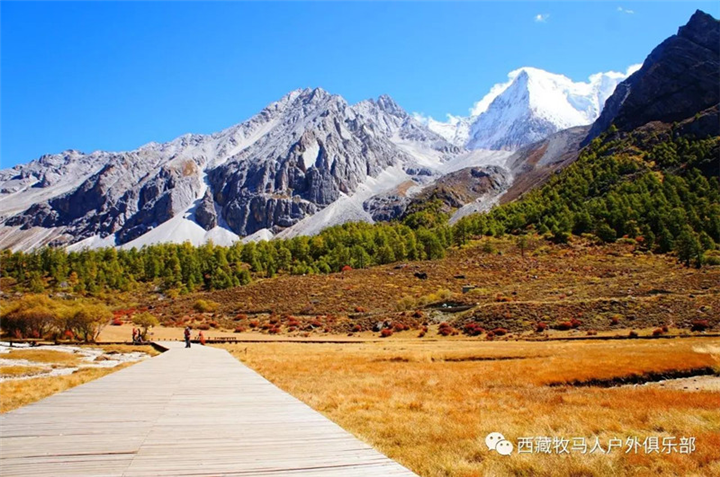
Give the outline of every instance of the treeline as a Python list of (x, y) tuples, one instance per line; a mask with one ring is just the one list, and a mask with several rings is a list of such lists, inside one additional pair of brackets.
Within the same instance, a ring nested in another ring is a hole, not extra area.
[(67, 252), (61, 249), (47, 248), (31, 253), (2, 251), (2, 276), (12, 278), (27, 291), (40, 292), (48, 288), (71, 289), (79, 293), (107, 290), (130, 290), (142, 283), (155, 284), (165, 290), (189, 291), (221, 289), (247, 284), (252, 276), (271, 277), (278, 273), (311, 274), (338, 272), (348, 267), (359, 268), (405, 260), (441, 259), (450, 246), (466, 244), (473, 236), (490, 236), (538, 234), (557, 242), (566, 242), (572, 234), (589, 236), (599, 241), (632, 240), (643, 249), (662, 253), (675, 251), (683, 262), (700, 266), (706, 261), (706, 251), (715, 249), (720, 240), (720, 189), (717, 173), (720, 168), (720, 137), (694, 141), (671, 132), (661, 137), (612, 136), (595, 139), (582, 153), (576, 162), (554, 177), (543, 187), (529, 193), (521, 200), (495, 208), (488, 213), (465, 217), (451, 227), (435, 201), (397, 222), (378, 224), (353, 223), (329, 228), (315, 236), (228, 246), (163, 244), (128, 250), (107, 249)]
[[(30, 253), (3, 251), (2, 256), (2, 275), (13, 279), (31, 292), (40, 292), (48, 287), (93, 293), (107, 289), (126, 291), (134, 288), (140, 283), (154, 283), (166, 290), (174, 289), (185, 292), (201, 289), (222, 289), (247, 284), (253, 276), (271, 277), (280, 272), (295, 274), (311, 274), (337, 272), (347, 267), (361, 268), (403, 260), (420, 260), (441, 258), (452, 243), (452, 229), (443, 224), (430, 229), (423, 227), (415, 229), (401, 223), (380, 224), (352, 223), (327, 229), (315, 236), (246, 244), (238, 243), (228, 247), (217, 246), (210, 243), (197, 247), (188, 244), (159, 244), (138, 249), (122, 250), (111, 248), (70, 252), (57, 248), (46, 248)], [(419, 216), (431, 216), (432, 212), (420, 212)]]

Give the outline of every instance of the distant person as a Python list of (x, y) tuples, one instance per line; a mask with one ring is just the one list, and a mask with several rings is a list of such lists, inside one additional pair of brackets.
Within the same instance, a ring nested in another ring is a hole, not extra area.
[(199, 338), (198, 336), (199, 342), (203, 345), (205, 345), (205, 338), (202, 331), (199, 332)]
[(190, 340), (191, 334), (189, 326), (186, 326), (185, 330), (184, 331), (184, 336), (186, 345), (185, 348), (190, 348), (191, 346), (191, 342)]
[(138, 331), (134, 326), (132, 329), (132, 342), (133, 344), (137, 344), (138, 342)]

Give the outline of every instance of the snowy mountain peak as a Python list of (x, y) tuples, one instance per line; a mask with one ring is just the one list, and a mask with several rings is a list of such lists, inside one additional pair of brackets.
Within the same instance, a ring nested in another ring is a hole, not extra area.
[(467, 151), (452, 145), (413, 119), (388, 95), (350, 105), (341, 97), (317, 87), (293, 90), (246, 121), (213, 134), (185, 134), (165, 143), (151, 142), (133, 151), (81, 153), (73, 150), (45, 156), (31, 163), (0, 171), (0, 246), (27, 250), (41, 245), (106, 246), (139, 247), (150, 243), (189, 240), (196, 245), (207, 240), (227, 244), (242, 237), (289, 231), (301, 221), (306, 231), (313, 216), (327, 209), (314, 223), (330, 225), (347, 220), (373, 220), (361, 205), (370, 195), (416, 178), (420, 184), (438, 175), (448, 162)]
[(640, 65), (633, 65), (624, 73), (611, 71), (591, 75), (586, 82), (575, 82), (566, 76), (531, 67), (518, 68), (508, 74), (508, 81), (494, 85), (488, 93), (472, 107), (470, 116), (462, 118), (448, 115), (448, 120), (443, 123), (430, 118), (419, 118), (427, 127), (454, 143), (473, 149), (490, 149), (513, 150), (546, 137), (554, 132), (576, 126), (590, 124), (598, 117), (607, 99), (621, 81), (638, 69)]

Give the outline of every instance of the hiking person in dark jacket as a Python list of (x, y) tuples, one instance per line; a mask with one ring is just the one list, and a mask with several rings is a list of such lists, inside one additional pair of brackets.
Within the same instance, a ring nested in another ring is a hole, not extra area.
[(184, 335), (186, 346), (184, 347), (189, 348), (191, 347), (190, 336), (191, 335), (190, 328), (188, 327), (186, 327), (184, 331)]

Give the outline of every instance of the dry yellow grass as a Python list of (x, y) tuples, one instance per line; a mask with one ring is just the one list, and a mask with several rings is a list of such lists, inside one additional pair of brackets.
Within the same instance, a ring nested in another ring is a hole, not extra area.
[(3, 358), (17, 360), (21, 359), (41, 363), (47, 363), (60, 364), (70, 366), (76, 365), (81, 361), (81, 357), (71, 353), (60, 351), (49, 350), (19, 349), (9, 351), (8, 353), (2, 355)]
[(47, 371), (48, 368), (43, 367), (31, 366), (2, 366), (0, 369), (0, 377), (4, 378), (11, 377), (20, 377), (29, 376), (37, 374)]
[[(597, 379), (610, 379), (629, 375), (717, 366), (717, 357), (706, 349), (718, 346), (718, 340), (680, 339), (656, 341), (554, 342), (391, 341), (357, 344), (311, 344), (277, 343), (227, 345), (222, 346), (269, 379), (375, 447), (425, 477), (535, 476), (542, 477), (593, 476), (720, 476), (720, 393), (707, 391), (688, 392), (647, 386), (606, 388), (548, 384)], [(583, 437), (606, 444), (609, 438), (691, 436), (697, 439), (697, 451), (688, 455), (625, 455), (624, 450), (608, 455), (516, 455), (504, 457), (486, 450), (483, 438), (496, 430), (512, 441), (529, 436)]]

